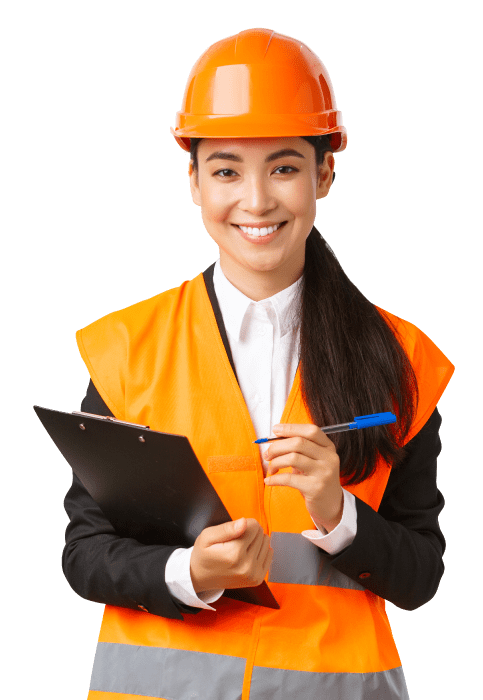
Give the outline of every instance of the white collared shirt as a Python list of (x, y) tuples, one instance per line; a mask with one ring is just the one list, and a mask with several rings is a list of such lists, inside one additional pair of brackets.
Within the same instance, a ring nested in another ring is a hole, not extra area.
[[(254, 301), (247, 297), (228, 280), (222, 271), (219, 258), (215, 264), (213, 282), (224, 323), (240, 387), (253, 423), (257, 439), (263, 437), (274, 437), (270, 427), (280, 422), (297, 370), (299, 354), (300, 331), (296, 313), (302, 277), (290, 286), (267, 299)], [(168, 558), (165, 573), (167, 586), (171, 594), (187, 605), (216, 610), (209, 605), (220, 598), (224, 590), (206, 591), (197, 596), (191, 583), (190, 566), (191, 548), (178, 548)], [(336, 528), (329, 533), (319, 529), (303, 531), (302, 535), (330, 554), (338, 553), (353, 541), (357, 530), (357, 514), (354, 495), (343, 488), (344, 498), (343, 516)], [(262, 457), (268, 445), (263, 443), (259, 445), (263, 468), (265, 473), (269, 463)]]

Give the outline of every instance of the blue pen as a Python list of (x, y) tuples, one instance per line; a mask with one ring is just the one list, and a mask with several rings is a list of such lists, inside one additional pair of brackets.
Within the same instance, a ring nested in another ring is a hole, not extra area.
[[(374, 426), (392, 423), (396, 422), (397, 418), (392, 412), (384, 412), (382, 413), (370, 414), (368, 415), (355, 417), (353, 422), (321, 427), (320, 429), (326, 434), (341, 432), (354, 429), (359, 429)], [(253, 442), (255, 443), (263, 443), (286, 438), (288, 436), (280, 436), (282, 437), (268, 438), (261, 438)]]

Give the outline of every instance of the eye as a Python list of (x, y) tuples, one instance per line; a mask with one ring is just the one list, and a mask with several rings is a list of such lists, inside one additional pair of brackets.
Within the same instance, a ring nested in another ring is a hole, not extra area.
[[(216, 171), (214, 174), (214, 176), (219, 175), (221, 176), (221, 179), (225, 179), (233, 174), (236, 174), (233, 170), (229, 169), (221, 169), (223, 170)], [(220, 175), (223, 173), (225, 173), (225, 175)]]
[[(276, 172), (283, 169), (287, 170), (287, 169), (294, 172), (298, 172), (299, 171), (295, 168), (291, 166), (280, 166), (273, 172)], [(289, 173), (280, 173), (283, 174), (291, 174)]]
[[(221, 179), (226, 179), (233, 176), (237, 174), (236, 172), (231, 169), (222, 169), (215, 172), (212, 176), (220, 176)], [(293, 172), (298, 172), (298, 169), (292, 166), (280, 166), (273, 172), (277, 173), (279, 171), (286, 171), (279, 174), (290, 174)]]

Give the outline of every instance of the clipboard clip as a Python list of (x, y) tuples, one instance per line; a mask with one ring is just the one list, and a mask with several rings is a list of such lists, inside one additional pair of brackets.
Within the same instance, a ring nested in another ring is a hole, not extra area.
[(105, 416), (84, 412), (72, 411), (72, 415), (86, 416), (113, 422), (120, 424), (125, 425), (144, 428), (150, 430), (149, 426), (142, 425), (123, 421), (116, 419), (110, 416)]

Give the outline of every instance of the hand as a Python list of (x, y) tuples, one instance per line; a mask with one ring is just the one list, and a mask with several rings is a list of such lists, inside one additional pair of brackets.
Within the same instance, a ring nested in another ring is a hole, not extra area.
[[(333, 442), (321, 429), (312, 424), (285, 424), (280, 426), (274, 426), (273, 431), (277, 436), (286, 436), (286, 439), (272, 442), (264, 453), (264, 458), (270, 461), (268, 477), (264, 480), (266, 484), (272, 486), (283, 485), (298, 489), (304, 498), (307, 509), (317, 526), (321, 526), (329, 532), (335, 528), (342, 518), (344, 498), (340, 480), (340, 461)], [(274, 476), (281, 468), (292, 466), (292, 473), (285, 473)]]
[(270, 546), (270, 537), (266, 535), (257, 520), (250, 518), (241, 518), (240, 520), (227, 522), (217, 526), (205, 528), (196, 539), (190, 560), (190, 573), (194, 589), (197, 594), (203, 591), (217, 589), (232, 589), (256, 586), (262, 583), (273, 559), (273, 550)]

